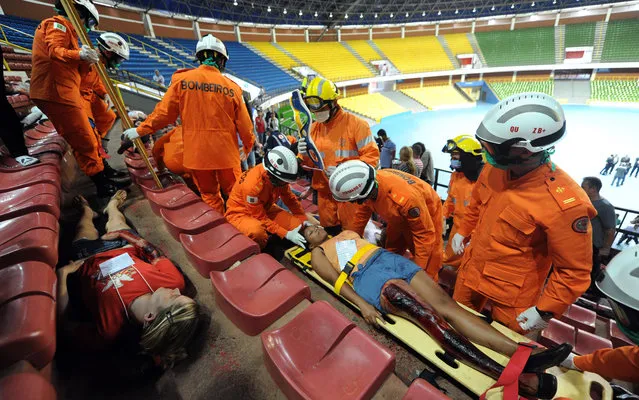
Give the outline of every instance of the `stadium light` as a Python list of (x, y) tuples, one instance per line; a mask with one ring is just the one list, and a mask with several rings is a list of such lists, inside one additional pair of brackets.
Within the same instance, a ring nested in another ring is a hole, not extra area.
[(393, 18), (394, 16), (394, 15), (392, 12), (390, 15), (390, 18)]
[(317, 10), (314, 14), (314, 17), (318, 17), (318, 15)]
[(302, 10), (299, 10), (299, 16), (302, 16), (303, 14)]
[(515, 5), (513, 3), (511, 6), (511, 9), (514, 9)]
[(493, 5), (491, 9), (491, 11), (495, 11), (495, 6)]
[(238, 5), (237, 0), (234, 0), (233, 5), (236, 6)]
[(376, 12), (374, 15), (374, 18), (378, 18), (378, 14)]
[(344, 17), (346, 19), (348, 19), (348, 14), (346, 13)]
[(442, 10), (438, 11), (438, 16), (441, 16), (442, 12), (440, 11)]
[(472, 12), (475, 13), (476, 12), (476, 8), (473, 8)]
[(267, 12), (271, 12), (271, 7), (269, 6), (268, 5)]
[(422, 17), (425, 17), (426, 14), (424, 10), (422, 13)]
[(534, 7), (535, 6), (535, 2), (534, 1), (531, 3), (531, 7)]
[(332, 11), (329, 15), (329, 18), (333, 18), (333, 16)]
[(359, 18), (362, 19), (363, 18), (363, 14), (361, 12)]
[(287, 9), (285, 8), (284, 7), (283, 14), (287, 14)]
[(457, 8), (455, 11), (455, 14), (458, 14), (459, 12)]
[(556, 0), (553, 0), (553, 5), (556, 4)]
[(405, 15), (406, 19), (407, 17), (408, 19), (409, 15), (408, 11)]

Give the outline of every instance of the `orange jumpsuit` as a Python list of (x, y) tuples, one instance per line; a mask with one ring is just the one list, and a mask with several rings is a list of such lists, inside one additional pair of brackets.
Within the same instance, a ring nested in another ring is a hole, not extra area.
[(167, 133), (155, 142), (152, 152), (154, 159), (158, 162), (160, 166), (168, 168), (173, 173), (184, 176), (188, 174), (183, 165), (183, 144), (182, 129), (181, 125), (179, 125)]
[(601, 349), (587, 355), (574, 357), (573, 361), (576, 367), (582, 370), (596, 373), (608, 379), (617, 379), (630, 382), (639, 382), (639, 346), (624, 346), (613, 349)]
[(220, 188), (228, 195), (241, 172), (238, 133), (243, 143), (245, 155), (250, 153), (255, 139), (251, 120), (242, 97), (242, 90), (233, 81), (221, 74), (217, 68), (201, 64), (198, 68), (178, 71), (172, 76), (172, 82), (162, 100), (158, 103), (153, 112), (137, 129), (138, 134), (145, 135), (152, 133), (181, 118), (184, 147), (183, 166), (190, 171), (204, 201), (219, 212), (224, 214), (224, 201), (220, 192)]
[[(270, 234), (275, 234), (282, 238), (286, 236), (287, 232), (299, 226), (306, 218), (302, 205), (292, 192), (289, 185), (275, 187), (271, 182), (268, 174), (263, 165), (260, 164), (243, 173), (239, 180), (234, 187), (227, 202), (227, 210), (225, 216), (228, 221), (244, 234), (258, 243), (261, 248), (265, 247)], [(287, 211), (274, 204), (280, 197), (291, 212)]]
[(449, 237), (450, 238), (444, 251), (443, 264), (458, 268), (461, 262), (462, 255), (456, 255), (452, 250), (452, 239), (457, 232), (463, 220), (466, 209), (470, 203), (474, 182), (469, 180), (462, 172), (453, 172), (450, 179), (447, 198), (443, 206), (443, 214), (445, 218), (453, 217), (453, 225)]
[[(348, 160), (358, 159), (376, 168), (379, 161), (379, 150), (373, 137), (368, 124), (363, 120), (338, 108), (334, 116), (326, 123), (313, 123), (310, 135), (322, 158), (326, 168), (330, 166), (336, 166)], [(351, 223), (352, 219), (348, 217), (354, 214), (361, 206), (355, 203), (338, 203), (333, 198), (328, 183), (328, 179), (324, 173), (319, 171), (313, 171), (312, 186), (317, 192), (320, 223), (326, 227), (341, 225), (344, 230), (354, 230)], [(304, 157), (305, 163), (310, 166), (314, 166), (308, 157)]]
[(99, 154), (98, 141), (89, 121), (80, 92), (81, 77), (88, 71), (88, 65), (80, 60), (80, 49), (78, 45), (78, 36), (70, 21), (60, 15), (43, 20), (37, 27), (32, 46), (32, 68), (30, 96), (34, 102), (52, 122), (56, 129), (70, 145), (80, 168), (90, 177), (104, 170), (102, 159)]
[(101, 138), (105, 138), (115, 122), (116, 114), (112, 111), (107, 103), (104, 99), (107, 93), (95, 66), (91, 65), (86, 74), (82, 78), (80, 88), (80, 92), (84, 101), (85, 110), (90, 119), (94, 121), (97, 130)]
[(370, 199), (364, 202), (363, 206), (352, 219), (357, 233), (361, 236), (372, 211), (376, 213), (387, 222), (385, 249), (403, 255), (406, 249), (410, 250), (413, 256), (413, 261), (437, 281), (437, 275), (442, 265), (443, 246), (442, 233), (442, 210), (441, 199), (430, 185), (412, 175), (394, 169), (385, 169), (377, 172), (378, 192), (376, 200)]
[[(515, 331), (522, 332), (515, 318), (526, 309), (536, 305), (540, 310), (551, 312), (558, 318), (589, 287), (592, 264), (592, 232), (590, 220), (597, 214), (583, 190), (562, 170), (557, 168), (553, 171), (549, 162), (515, 180), (508, 179), (508, 172), (486, 165), (473, 189), (471, 202), (458, 233), (466, 237), (474, 232), (461, 263), (453, 297), (457, 301), (478, 311), (483, 308), (487, 300), (492, 300), (492, 317)], [(553, 270), (549, 277), (551, 266)]]

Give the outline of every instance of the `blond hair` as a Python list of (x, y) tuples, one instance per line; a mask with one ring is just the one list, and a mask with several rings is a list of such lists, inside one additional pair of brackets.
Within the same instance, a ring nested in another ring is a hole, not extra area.
[(417, 170), (417, 169), (416, 165), (413, 160), (413, 151), (411, 147), (405, 146), (400, 149), (399, 157), (400, 161), (407, 164), (409, 174), (415, 175)]
[(195, 332), (199, 321), (199, 305), (195, 302), (191, 302), (186, 304), (174, 304), (162, 310), (152, 322), (143, 329), (140, 344), (144, 352), (160, 359), (164, 367), (170, 368), (176, 362), (186, 358), (186, 352), (185, 347)]

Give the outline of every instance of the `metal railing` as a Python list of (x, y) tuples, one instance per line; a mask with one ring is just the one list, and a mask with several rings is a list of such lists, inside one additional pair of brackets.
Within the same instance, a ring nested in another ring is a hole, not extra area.
[(133, 88), (137, 91), (143, 92), (154, 96), (158, 96), (162, 97), (166, 91), (167, 88), (147, 79), (136, 74), (130, 72), (126, 70), (118, 70), (114, 71), (109, 71), (109, 77), (121, 84), (133, 83), (137, 83), (154, 90), (151, 91), (141, 88), (135, 85), (128, 85), (129, 87)]
[(169, 58), (169, 64), (181, 64), (183, 68), (189, 68), (194, 66), (194, 64), (190, 63), (176, 57), (167, 52), (149, 44), (137, 38), (131, 36), (127, 34), (126, 36), (128, 41), (131, 46), (134, 41), (141, 46), (144, 51), (154, 54), (159, 58), (161, 54)]
[(30, 38), (34, 38), (32, 37), (34, 36), (24, 32), (6, 25), (4, 24), (0, 24), (0, 32), (2, 36), (2, 39), (0, 39), (0, 44), (5, 44), (14, 48), (17, 49), (27, 52), (31, 53), (31, 49), (29, 49), (13, 43), (9, 40), (7, 36), (6, 37), (5, 29), (7, 29), (18, 32), (19, 33)]

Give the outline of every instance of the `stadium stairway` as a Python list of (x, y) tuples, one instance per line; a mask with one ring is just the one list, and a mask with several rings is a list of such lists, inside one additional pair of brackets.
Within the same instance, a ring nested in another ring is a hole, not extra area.
[(400, 91), (395, 91), (391, 92), (384, 92), (381, 94), (404, 108), (413, 112), (418, 112), (427, 111), (428, 109), (421, 104)]
[(456, 68), (460, 68), (459, 62), (453, 53), (450, 47), (449, 47), (444, 35), (438, 35), (437, 38), (441, 46), (444, 50), (448, 57), (452, 65)]
[(347, 43), (349, 42), (341, 42), (344, 47), (350, 52), (352, 53), (354, 57), (362, 63), (372, 74), (377, 75), (378, 75), (378, 71), (368, 62), (354, 49)]

